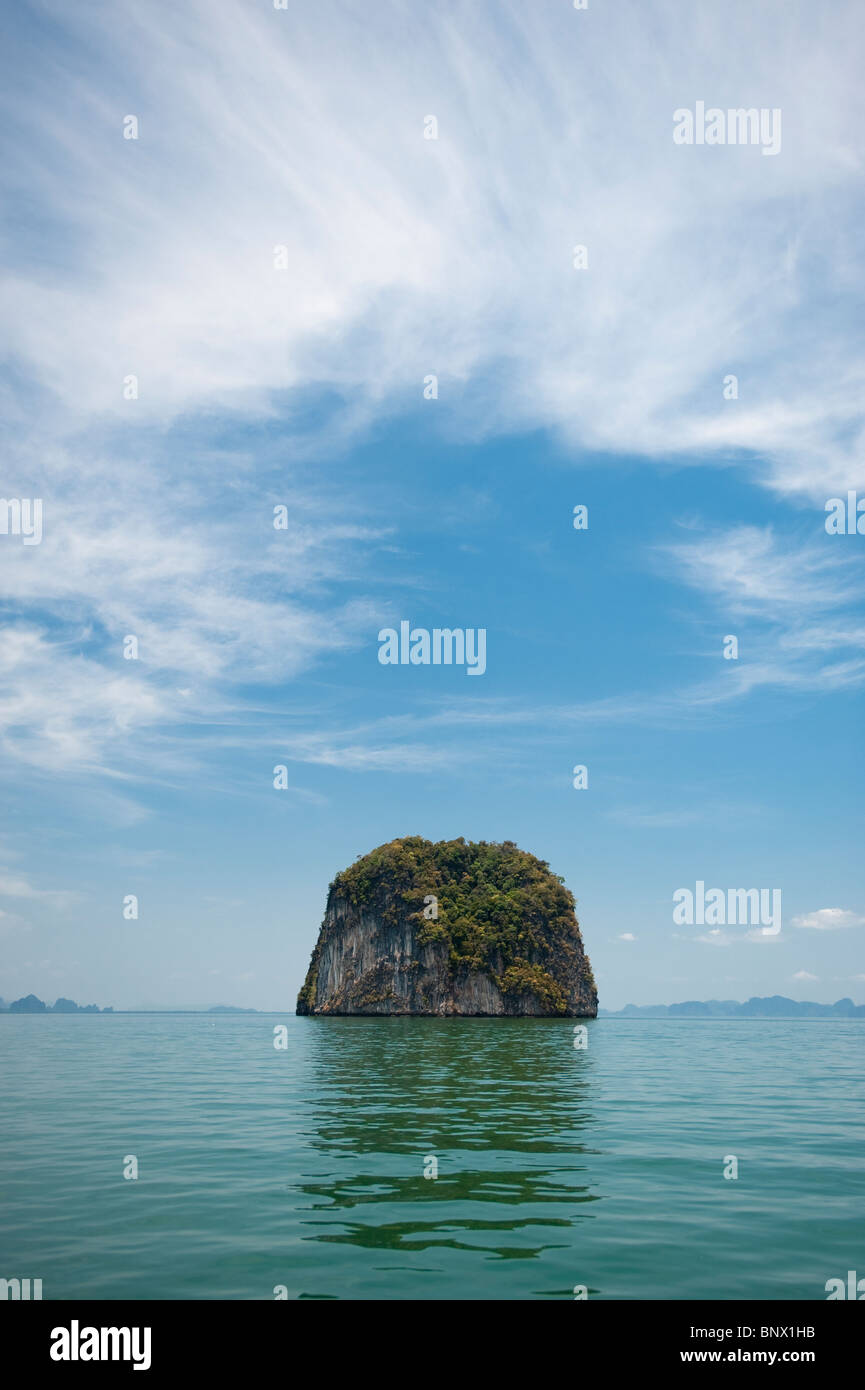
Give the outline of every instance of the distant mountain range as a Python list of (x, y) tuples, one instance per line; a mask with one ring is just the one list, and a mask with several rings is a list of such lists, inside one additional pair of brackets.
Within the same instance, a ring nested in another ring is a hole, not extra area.
[[(689, 1001), (667, 1005), (628, 1005), (617, 1011), (598, 1009), (598, 1018), (776, 1018), (795, 1019), (818, 1018), (865, 1018), (865, 1005), (856, 1005), (850, 998), (844, 998), (831, 1005), (807, 1001), (796, 1001), (780, 995), (767, 997), (753, 997), (744, 1003), (731, 1000)], [(8, 1004), (0, 998), (0, 1012), (21, 1013), (99, 1013), (110, 1014), (116, 1011), (111, 1007), (100, 1009), (95, 1005), (80, 1006), (74, 1001), (60, 997), (50, 1006), (31, 994)], [(257, 1014), (257, 1009), (218, 1005), (205, 1010), (130, 1010), (118, 1012), (152, 1013), (193, 1012), (216, 1014)]]
[[(8, 1004), (0, 997), (0, 1012), (36, 1014), (49, 1012), (66, 1014), (81, 1013), (95, 1014), (94, 1013), (112, 1014), (116, 1011), (111, 1006), (101, 1009), (95, 1005), (80, 1006), (74, 1001), (62, 997), (57, 999), (53, 1006), (49, 1006), (35, 995), (31, 994)], [(227, 1014), (258, 1013), (256, 1009), (219, 1005), (206, 1010), (153, 1010), (117, 1011), (122, 1012), (199, 1012)]]
[(259, 1012), (257, 1009), (234, 1006), (217, 1005), (209, 1008), (205, 1012), (212, 1013), (217, 1013), (246, 1014)]
[(56, 1000), (53, 1006), (48, 1006), (35, 995), (31, 994), (6, 1005), (4, 1000), (0, 999), (0, 1011), (15, 1013), (42, 1013), (49, 1012), (69, 1014), (74, 1013), (111, 1013), (115, 1011), (110, 1007), (102, 1009), (95, 1005), (80, 1006), (74, 1001), (61, 997)]
[(689, 1001), (668, 1005), (652, 1005), (640, 1006), (629, 1004), (617, 1011), (599, 1009), (598, 1017), (622, 1018), (635, 1017), (708, 1018), (712, 1017), (739, 1018), (865, 1018), (865, 1005), (856, 1005), (850, 998), (844, 998), (831, 1005), (807, 1001), (797, 1001), (778, 995), (767, 997), (753, 997), (744, 1003), (733, 1001)]

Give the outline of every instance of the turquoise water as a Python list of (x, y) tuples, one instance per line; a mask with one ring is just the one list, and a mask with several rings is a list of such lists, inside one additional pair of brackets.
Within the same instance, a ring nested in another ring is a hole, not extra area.
[[(1, 1016), (0, 1277), (43, 1278), (43, 1298), (272, 1299), (279, 1284), (290, 1298), (572, 1299), (575, 1284), (604, 1299), (825, 1299), (825, 1280), (865, 1269), (865, 1180), (863, 1176), (865, 1024), (859, 1021), (601, 1020), (588, 1024), (588, 1049), (573, 1049), (573, 1023), (556, 1020), (314, 1019), (274, 1016)], [(123, 1180), (125, 1156), (138, 1157), (139, 1179)], [(738, 1156), (739, 1178), (723, 1179), (725, 1155)], [(287, 1049), (274, 1050), (273, 1028), (287, 1027)], [(438, 1159), (438, 1178), (423, 1177), (427, 1157)]]

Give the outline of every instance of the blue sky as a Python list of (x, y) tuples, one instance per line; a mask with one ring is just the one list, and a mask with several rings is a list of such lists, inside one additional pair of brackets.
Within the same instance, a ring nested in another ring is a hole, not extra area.
[[(43, 499), (42, 544), (4, 534), (1, 728), (5, 815), (0, 846), (0, 992), (116, 1004), (293, 1006), (335, 871), (399, 834), (513, 840), (548, 861), (573, 890), (604, 1006), (758, 994), (865, 1001), (861, 719), (865, 656), (863, 537), (825, 534), (825, 500), (865, 486), (862, 452), (861, 89), (855, 63), (863, 28), (856, 6), (730, 5), (719, 15), (664, 3), (527, 10), (519, 4), (320, 4), (311, 12), (233, 3), (103, 7), (22, 4), (4, 64), (6, 214), (3, 227), (5, 497)], [(698, 102), (781, 109), (782, 150), (674, 146), (673, 110)], [(701, 880), (708, 886), (782, 889), (782, 932), (674, 925), (673, 892)], [(418, 627), (486, 628), (487, 670), (379, 665), (377, 632), (405, 618)], [(122, 920), (124, 895), (140, 897), (138, 921)], [(574, 505), (589, 507), (588, 530), (573, 530)], [(588, 789), (571, 786), (575, 763), (589, 767)], [(125, 635), (138, 636), (139, 660), (123, 660)], [(739, 660), (723, 659), (725, 635), (739, 637)], [(574, 245), (588, 246), (588, 270), (573, 269)], [(273, 789), (274, 765), (288, 767), (288, 790)], [(138, 140), (122, 138), (127, 114), (139, 117)], [(288, 507), (288, 529), (273, 530), (276, 505)], [(427, 374), (438, 376), (438, 399), (423, 398)], [(738, 376), (738, 399), (723, 398), (727, 374)]]

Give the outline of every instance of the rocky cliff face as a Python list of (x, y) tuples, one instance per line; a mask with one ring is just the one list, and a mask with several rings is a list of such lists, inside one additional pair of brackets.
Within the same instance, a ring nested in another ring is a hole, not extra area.
[(433, 844), (415, 837), (384, 845), (340, 875), (330, 887), (324, 920), (297, 1007), (298, 1014), (371, 1015), (383, 1014), (595, 1017), (598, 996), (574, 911), (574, 899), (544, 863), (511, 845), (472, 845), (462, 840)]

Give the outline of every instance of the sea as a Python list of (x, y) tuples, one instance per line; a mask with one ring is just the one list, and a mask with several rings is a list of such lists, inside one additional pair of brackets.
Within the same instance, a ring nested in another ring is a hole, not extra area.
[(0, 1278), (42, 1279), (42, 1299), (271, 1300), (275, 1299), (502, 1300), (824, 1300), (827, 1281), (865, 1273), (865, 1020), (600, 1019), (581, 1025), (558, 1019), (303, 1018), (266, 1014), (4, 1015), (0, 1024)]

